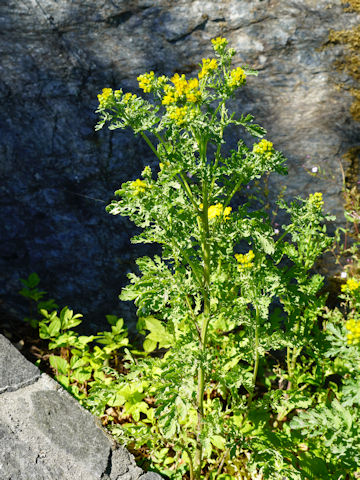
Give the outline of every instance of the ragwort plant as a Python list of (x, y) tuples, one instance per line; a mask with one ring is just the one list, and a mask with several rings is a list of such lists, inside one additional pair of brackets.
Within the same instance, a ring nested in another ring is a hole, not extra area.
[(344, 215), (347, 221), (346, 227), (337, 229), (332, 250), (336, 261), (343, 268), (339, 276), (342, 282), (338, 305), (332, 309), (325, 307), (322, 313), (323, 321), (323, 334), (319, 347), (316, 352), (321, 370), (328, 380), (326, 388), (318, 392), (317, 399), (308, 409), (298, 411), (291, 421), (291, 429), (300, 431), (307, 443), (308, 448), (316, 459), (317, 469), (312, 468), (313, 478), (320, 479), (334, 478), (341, 480), (359, 477), (360, 411), (360, 315), (360, 267), (359, 246), (360, 242), (359, 227), (359, 193), (356, 185), (347, 185), (344, 171), (341, 165), (343, 181)]
[(329, 379), (333, 378), (336, 382), (330, 381), (322, 399), (319, 395), (316, 403), (310, 408), (300, 411), (291, 419), (290, 426), (293, 431), (299, 430), (307, 442), (307, 447), (316, 459), (316, 476), (308, 476), (320, 480), (330, 478), (338, 480), (358, 479), (360, 459), (359, 447), (360, 441), (360, 349), (360, 282), (359, 278), (350, 277), (342, 286), (340, 296), (341, 306), (331, 310), (327, 308), (324, 317), (324, 333), (321, 346), (318, 353), (323, 362), (323, 370)]
[[(139, 330), (145, 335), (143, 356), (126, 352), (127, 372), (109, 385), (109, 396), (125, 417), (112, 428), (113, 433), (133, 448), (143, 448), (158, 471), (174, 479), (189, 475), (190, 479), (211, 478), (301, 478), (291, 433), (281, 422), (297, 405), (298, 386), (301, 380), (298, 366), (303, 349), (309, 342), (318, 312), (325, 302), (317, 293), (322, 285), (322, 276), (310, 274), (315, 260), (330, 244), (324, 228), (323, 200), (319, 192), (306, 199), (280, 205), (290, 217), (280, 236), (275, 232), (265, 211), (246, 203), (236, 206), (236, 196), (251, 182), (270, 172), (285, 174), (284, 157), (265, 136), (265, 130), (253, 122), (252, 115), (229, 114), (226, 104), (256, 71), (246, 67), (231, 67), (235, 51), (227, 46), (226, 38), (213, 39), (214, 58), (203, 59), (197, 76), (189, 79), (177, 73), (170, 79), (150, 72), (138, 77), (139, 87), (153, 98), (148, 100), (131, 93), (105, 88), (99, 96), (99, 130), (106, 124), (110, 130), (129, 128), (144, 139), (159, 162), (157, 174), (145, 166), (140, 178), (126, 182), (115, 193), (118, 198), (107, 207), (109, 213), (127, 216), (144, 231), (131, 240), (135, 243), (158, 243), (162, 249), (162, 256), (142, 257), (137, 260), (139, 274), (129, 274), (130, 284), (121, 292), (120, 299), (134, 301), (137, 308)], [(224, 131), (230, 127), (239, 127), (258, 139), (251, 147), (239, 139), (236, 149), (224, 154)], [(284, 348), (287, 352), (284, 369), (268, 368), (264, 359), (274, 358), (273, 366), (278, 364)]]

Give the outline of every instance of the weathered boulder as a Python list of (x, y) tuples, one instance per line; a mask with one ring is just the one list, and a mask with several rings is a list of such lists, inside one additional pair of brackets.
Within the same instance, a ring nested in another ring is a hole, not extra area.
[(26, 360), (4, 336), (0, 335), (0, 476), (1, 480), (101, 480), (161, 480), (160, 476), (152, 472), (144, 473), (135, 463), (133, 456), (124, 448), (114, 443), (97, 425), (93, 416), (82, 408), (76, 401), (53, 380)]
[[(19, 279), (34, 271), (40, 275), (46, 288), (57, 300), (89, 315), (90, 325), (99, 324), (99, 314), (115, 312), (130, 317), (127, 304), (119, 304), (117, 296), (136, 257), (141, 253), (151, 253), (154, 247), (142, 248), (128, 243), (134, 229), (127, 219), (107, 215), (103, 209), (122, 182), (137, 177), (145, 164), (156, 163), (142, 140), (127, 132), (93, 131), (96, 120), (97, 93), (105, 86), (137, 91), (136, 75), (150, 70), (171, 75), (177, 71), (192, 74), (203, 57), (211, 55), (211, 38), (223, 34), (238, 52), (235, 65), (247, 64), (259, 70), (259, 77), (252, 77), (233, 103), (235, 111), (254, 113), (258, 122), (268, 129), (268, 137), (289, 159), (289, 177), (284, 179), (274, 176), (270, 182), (270, 192), (274, 195), (285, 182), (288, 186), (287, 196), (302, 195), (319, 190), (325, 192), (326, 207), (341, 218), (341, 181), (339, 158), (358, 141), (359, 127), (350, 116), (351, 95), (333, 88), (336, 81), (350, 84), (351, 80), (343, 73), (336, 72), (333, 62), (344, 54), (342, 45), (327, 47), (329, 30), (348, 27), (359, 22), (358, 14), (345, 12), (340, 0), (228, 0), (220, 2), (216, 0), (133, 0), (99, 1), (43, 0), (9, 0), (0, 4), (1, 31), (0, 92), (1, 101), (0, 194), (2, 232), (0, 238), (0, 268), (3, 279), (0, 289), (0, 296), (6, 297), (8, 306), (21, 311), (18, 297)], [(324, 169), (328, 177), (310, 176), (307, 171), (313, 167)], [(234, 144), (238, 131), (229, 135), (229, 145)]]
[(0, 394), (7, 391), (15, 391), (38, 380), (40, 376), (40, 371), (36, 366), (29, 362), (25, 361), (23, 356), (19, 354), (15, 355), (16, 351), (13, 345), (2, 335), (0, 335)]

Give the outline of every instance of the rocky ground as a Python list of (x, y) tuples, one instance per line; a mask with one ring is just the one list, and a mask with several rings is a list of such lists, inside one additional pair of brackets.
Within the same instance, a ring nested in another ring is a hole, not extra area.
[[(116, 444), (101, 428), (96, 419), (53, 380), (25, 358), (11, 343), (7, 338), (0, 334), (0, 479), (31, 480), (126, 480), (161, 480), (160, 476), (154, 473), (144, 473), (135, 463), (133, 456), (124, 448)], [(16, 340), (16, 346), (29, 356), (36, 356), (35, 342), (27, 334), (25, 329), (20, 329), (16, 334), (4, 329), (4, 333)], [(1, 317), (2, 329), (8, 325), (8, 319)]]

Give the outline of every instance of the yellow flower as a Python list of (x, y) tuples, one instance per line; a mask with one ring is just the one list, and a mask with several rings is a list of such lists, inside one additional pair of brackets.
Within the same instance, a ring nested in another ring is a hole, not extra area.
[(350, 344), (356, 344), (360, 343), (360, 320), (350, 319), (345, 323), (346, 329), (347, 329), (349, 333), (347, 335), (347, 343)]
[(153, 70), (148, 73), (146, 73), (137, 77), (138, 83), (139, 83), (139, 87), (146, 93), (148, 93), (152, 90), (155, 78)]
[(191, 103), (195, 103), (201, 99), (201, 93), (199, 89), (198, 90), (199, 83), (197, 78), (194, 78), (187, 81), (184, 74), (180, 75), (176, 73), (171, 79), (171, 81), (175, 86), (165, 85), (164, 90), (165, 94), (162, 101), (162, 105), (170, 105), (177, 102), (179, 99), (186, 100)]
[(262, 139), (259, 143), (254, 145), (253, 148), (253, 153), (257, 154), (264, 155), (268, 158), (274, 153), (273, 143), (264, 139)]
[(167, 84), (164, 88), (165, 95), (164, 96), (162, 102), (163, 105), (169, 105), (173, 103), (176, 103), (178, 97), (174, 88), (168, 85)]
[(198, 97), (195, 93), (191, 92), (192, 93), (187, 93), (186, 96), (187, 100), (191, 103), (196, 103), (198, 99)]
[(180, 96), (184, 94), (186, 90), (187, 86), (187, 82), (184, 74), (181, 75), (181, 76), (177, 73), (170, 79), (173, 84), (174, 84), (176, 92), (177, 92), (178, 96)]
[(97, 96), (98, 98), (100, 108), (101, 107), (106, 107), (109, 97), (113, 96), (113, 92), (111, 88), (105, 88), (101, 91), (103, 92)]
[(199, 79), (201, 79), (206, 76), (210, 73), (216, 70), (218, 67), (216, 59), (203, 59), (202, 62), (202, 68), (199, 74), (198, 75)]
[(352, 278), (351, 278), (347, 280), (346, 284), (342, 285), (341, 287), (341, 291), (347, 293), (351, 293), (357, 290), (360, 286), (360, 282)]
[(179, 126), (183, 125), (186, 121), (187, 111), (188, 110), (187, 106), (182, 106), (184, 107), (177, 107), (168, 109), (168, 114), (171, 119), (174, 119)]
[(217, 37), (217, 38), (211, 40), (213, 47), (215, 51), (221, 50), (225, 47), (227, 46), (228, 42), (225, 38), (221, 37)]
[(242, 85), (246, 82), (246, 75), (244, 71), (241, 67), (237, 67), (239, 68), (233, 69), (230, 73), (230, 77), (227, 82), (229, 87), (234, 88), (238, 87)]
[[(232, 210), (232, 207), (227, 207), (224, 209), (222, 204), (221, 203), (217, 203), (217, 204), (209, 206), (208, 211), (208, 219), (211, 220), (219, 216), (223, 215), (224, 220), (228, 220), (230, 218), (230, 214)], [(203, 209), (203, 205), (202, 203), (198, 206), (201, 210)]]
[(167, 78), (165, 75), (163, 75), (157, 78), (157, 86), (161, 88), (163, 88), (165, 85), (168, 79)]
[(115, 99), (119, 100), (121, 97), (123, 93), (124, 92), (120, 89), (121, 90), (116, 90), (113, 92), (114, 94)]
[(135, 94), (127, 93), (123, 96), (123, 100), (124, 104), (127, 104), (131, 101), (129, 100), (133, 100), (137, 98), (137, 96)]
[(170, 162), (166, 161), (165, 164), (161, 162), (160, 161), (159, 166), (160, 170), (162, 170), (166, 167), (170, 166)]
[(193, 78), (188, 81), (185, 91), (187, 101), (191, 103), (195, 103), (201, 100), (201, 91), (197, 88), (199, 87), (199, 83), (197, 78)]
[(186, 106), (180, 107), (171, 106), (167, 108), (167, 113), (169, 117), (170, 118), (174, 120), (178, 126), (181, 126), (195, 118), (195, 113), (194, 109), (192, 109), (185, 105)]
[(133, 191), (134, 189), (134, 195), (138, 195), (145, 192), (148, 185), (147, 184), (147, 183), (140, 179), (138, 179), (130, 183), (130, 187)]
[(232, 207), (226, 207), (224, 210), (224, 211), (223, 215), (225, 220), (228, 220), (230, 218), (230, 214), (232, 210)]
[(238, 263), (238, 269), (239, 271), (243, 271), (247, 269), (252, 268), (254, 265), (253, 261), (255, 257), (253, 250), (249, 250), (249, 252), (245, 254), (235, 254), (235, 257)]
[(324, 204), (322, 194), (321, 192), (317, 192), (313, 194), (310, 194), (309, 197), (309, 203), (313, 205), (318, 209), (322, 209), (321, 208), (323, 205)]
[(199, 87), (199, 83), (197, 78), (193, 78), (188, 81), (187, 86), (188, 90), (193, 90), (198, 88)]

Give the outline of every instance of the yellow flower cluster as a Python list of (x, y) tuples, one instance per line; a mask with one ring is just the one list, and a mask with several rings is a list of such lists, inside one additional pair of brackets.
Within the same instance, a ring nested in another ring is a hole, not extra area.
[(252, 268), (254, 265), (253, 261), (255, 257), (253, 250), (249, 250), (249, 252), (245, 254), (235, 254), (235, 257), (238, 263), (238, 270), (241, 271), (245, 270), (249, 268)]
[(116, 100), (120, 100), (121, 97), (123, 93), (122, 89), (118, 90), (115, 90), (113, 93)]
[(316, 208), (321, 209), (324, 203), (322, 195), (322, 193), (318, 192), (309, 195), (309, 203), (315, 206)]
[(246, 82), (246, 75), (244, 71), (241, 67), (237, 67), (239, 68), (233, 69), (230, 73), (230, 78), (229, 78), (227, 83), (230, 88), (234, 88), (238, 87), (242, 85)]
[(139, 179), (136, 180), (130, 183), (130, 188), (134, 191), (134, 195), (138, 195), (145, 192), (147, 185), (143, 180)]
[(360, 343), (360, 322), (359, 320), (349, 319), (345, 324), (346, 328), (349, 332), (347, 335), (347, 343), (351, 345), (352, 344), (356, 344)]
[[(227, 207), (224, 209), (222, 204), (220, 203), (216, 203), (218, 204), (212, 205), (208, 208), (208, 219), (210, 220), (222, 215), (223, 215), (224, 219), (228, 221), (232, 209), (231, 207)], [(203, 209), (203, 205), (202, 203), (198, 206), (201, 210)]]
[(191, 121), (194, 117), (194, 112), (185, 105), (186, 106), (180, 107), (169, 107), (167, 110), (168, 115), (170, 118), (175, 120), (177, 125), (181, 126), (188, 121)]
[(360, 286), (360, 282), (352, 278), (349, 278), (345, 284), (341, 286), (341, 291), (345, 293), (351, 293), (357, 290)]
[(199, 84), (198, 79), (194, 78), (187, 81), (184, 74), (180, 75), (176, 74), (170, 79), (175, 86), (166, 85), (164, 89), (166, 95), (163, 97), (162, 104), (169, 105), (177, 102), (181, 97), (185, 96), (186, 100), (191, 103), (195, 103), (201, 99), (201, 93), (199, 89), (198, 90)]
[(199, 79), (201, 79), (206, 76), (210, 73), (214, 71), (218, 68), (218, 65), (216, 59), (205, 59), (205, 57), (202, 61), (202, 66), (201, 70), (198, 75)]
[(253, 153), (257, 153), (261, 155), (265, 153), (265, 154), (270, 153), (272, 154), (274, 152), (274, 148), (273, 144), (264, 138), (260, 141), (261, 142), (255, 144), (253, 147)]
[(176, 92), (174, 88), (168, 85), (166, 85), (164, 89), (165, 93), (162, 102), (163, 105), (169, 105), (173, 103), (176, 103), (177, 99)]
[(228, 42), (225, 38), (221, 37), (217, 37), (217, 38), (211, 40), (214, 50), (217, 51), (222, 49), (227, 46)]
[(147, 93), (151, 92), (152, 88), (155, 78), (154, 72), (150, 71), (149, 73), (146, 73), (139, 76), (137, 78), (139, 85), (140, 88), (146, 93)]
[(123, 96), (123, 100), (124, 104), (127, 104), (131, 101), (129, 100), (133, 100), (137, 98), (137, 96), (135, 94), (127, 93)]
[(113, 94), (113, 90), (110, 88), (103, 88), (102, 93), (97, 96), (99, 102), (99, 106), (101, 107), (105, 107), (110, 96), (111, 97)]

